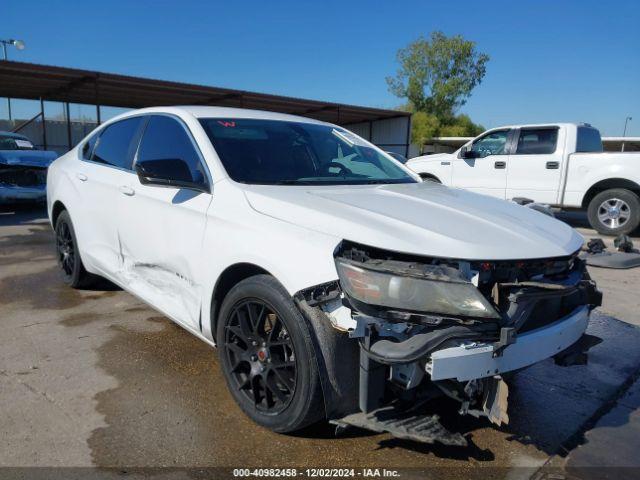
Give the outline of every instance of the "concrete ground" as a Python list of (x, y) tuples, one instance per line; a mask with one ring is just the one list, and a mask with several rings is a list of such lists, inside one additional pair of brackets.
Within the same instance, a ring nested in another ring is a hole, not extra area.
[[(39, 209), (0, 212), (0, 468), (0, 478), (24, 478), (26, 467), (101, 467), (101, 470), (28, 469), (29, 476), (68, 476), (75, 472), (106, 472), (116, 476), (134, 472), (153, 473), (159, 477), (194, 476), (202, 469), (214, 476), (230, 473), (215, 467), (341, 467), (401, 469), (402, 477), (455, 477), (538, 478), (540, 467), (560, 469), (564, 474), (584, 476), (584, 466), (629, 463), (640, 446), (639, 389), (634, 382), (640, 372), (640, 319), (638, 295), (640, 269), (624, 271), (590, 269), (605, 295), (605, 304), (594, 316), (589, 330), (605, 340), (593, 349), (588, 366), (561, 368), (548, 361), (521, 372), (509, 389), (510, 424), (497, 429), (484, 420), (458, 416), (451, 401), (433, 405), (447, 427), (461, 431), (469, 441), (468, 448), (424, 445), (354, 429), (337, 438), (329, 424), (319, 424), (295, 435), (279, 435), (257, 426), (241, 413), (226, 390), (215, 351), (127, 293), (104, 284), (103, 290), (72, 290), (62, 285), (54, 259), (52, 231)], [(167, 467), (157, 471), (135, 469)], [(579, 228), (580, 220), (568, 219)], [(589, 238), (594, 233), (580, 229)]]

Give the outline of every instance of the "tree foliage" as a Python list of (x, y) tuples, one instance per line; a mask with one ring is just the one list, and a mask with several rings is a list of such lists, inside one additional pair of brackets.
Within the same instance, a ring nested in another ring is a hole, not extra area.
[(489, 59), (488, 55), (477, 52), (475, 42), (466, 40), (460, 35), (448, 37), (439, 30), (431, 34), (429, 39), (421, 37), (404, 48), (398, 51), (397, 57), (400, 67), (395, 76), (386, 78), (391, 92), (397, 96), (408, 100), (414, 111), (435, 115), (440, 121), (449, 122), (454, 120), (456, 110), (465, 104), (472, 91), (482, 80), (486, 71), (485, 65)]
[(412, 114), (412, 123), (411, 142), (421, 146), (429, 142), (433, 137), (445, 137), (449, 136), (458, 137), (474, 137), (482, 133), (485, 129), (482, 125), (476, 124), (466, 115), (462, 114), (451, 119), (446, 123), (441, 122), (435, 115), (419, 111)]

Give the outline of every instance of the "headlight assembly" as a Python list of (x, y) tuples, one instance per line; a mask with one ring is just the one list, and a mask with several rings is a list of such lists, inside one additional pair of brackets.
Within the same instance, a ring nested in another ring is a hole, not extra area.
[(463, 278), (450, 278), (439, 271), (432, 275), (423, 270), (414, 275), (404, 272), (394, 272), (389, 269), (370, 269), (360, 264), (343, 258), (336, 258), (336, 265), (341, 285), (347, 295), (358, 302), (393, 309), (453, 316), (489, 318), (494, 319), (500, 318), (498, 313), (489, 302), (473, 284)]

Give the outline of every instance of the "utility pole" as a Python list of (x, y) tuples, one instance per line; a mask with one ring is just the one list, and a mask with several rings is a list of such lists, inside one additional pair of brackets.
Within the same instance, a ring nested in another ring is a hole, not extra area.
[[(14, 46), (18, 50), (24, 50), (25, 46), (24, 42), (20, 40), (13, 39), (9, 39), (5, 40), (0, 38), (0, 43), (2, 44), (3, 52), (3, 58), (5, 61), (8, 60), (7, 51), (7, 46), (9, 45)], [(10, 97), (7, 97), (8, 119), (10, 123), (12, 122), (11, 101)]]
[(627, 118), (626, 116), (625, 123), (623, 133), (623, 139), (621, 151), (624, 152), (625, 150), (625, 146), (624, 137), (626, 137), (626, 134), (628, 122), (632, 120), (632, 117), (628, 116)]

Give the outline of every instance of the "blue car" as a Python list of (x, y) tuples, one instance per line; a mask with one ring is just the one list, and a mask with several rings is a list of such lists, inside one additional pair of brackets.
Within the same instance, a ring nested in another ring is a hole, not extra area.
[(0, 204), (23, 202), (44, 202), (46, 198), (46, 180), (48, 167), (57, 157), (57, 152), (37, 150), (28, 138), (16, 133), (0, 131)]

